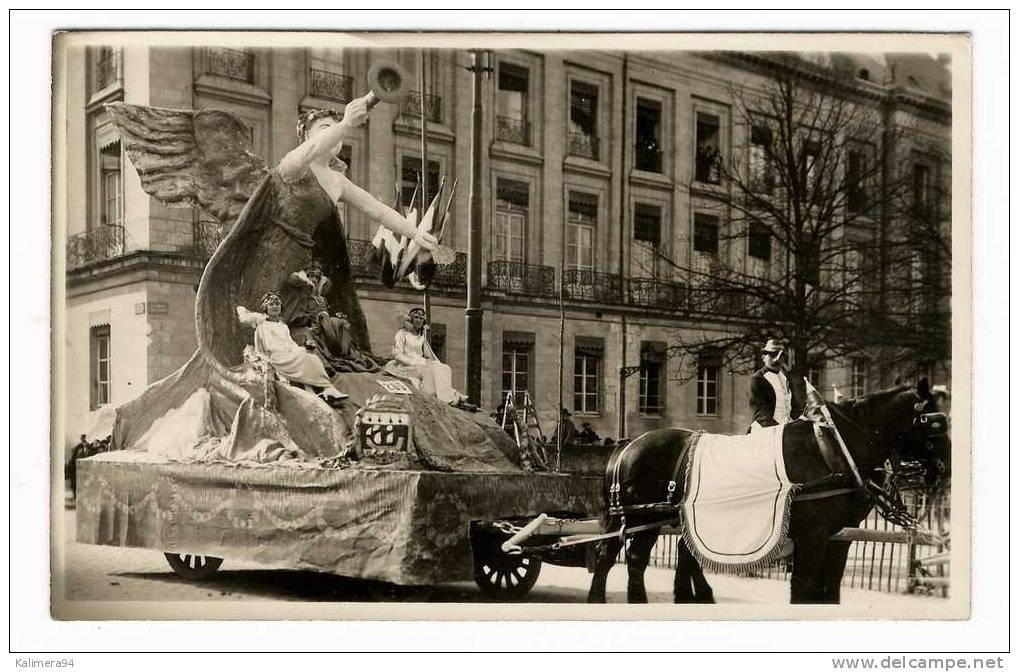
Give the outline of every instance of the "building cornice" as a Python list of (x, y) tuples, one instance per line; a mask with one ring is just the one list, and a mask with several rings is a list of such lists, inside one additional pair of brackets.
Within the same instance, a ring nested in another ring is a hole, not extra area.
[(888, 86), (858, 79), (839, 76), (831, 69), (786, 55), (782, 52), (770, 53), (734, 52), (708, 52), (701, 54), (705, 58), (738, 67), (750, 67), (763, 72), (793, 74), (806, 80), (840, 87), (848, 95), (882, 104), (906, 107), (947, 124), (951, 119), (951, 102), (904, 86)]
[(197, 284), (206, 262), (193, 256), (179, 253), (141, 250), (92, 263), (67, 271), (66, 276), (67, 297), (72, 298), (85, 294), (143, 281), (156, 280), (164, 282), (175, 281), (184, 284)]

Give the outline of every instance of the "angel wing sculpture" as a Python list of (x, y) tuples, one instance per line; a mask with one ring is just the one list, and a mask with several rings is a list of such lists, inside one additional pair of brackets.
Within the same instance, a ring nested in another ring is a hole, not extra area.
[[(237, 306), (257, 306), (262, 295), (276, 291), (292, 273), (318, 259), (331, 283), (326, 299), (333, 310), (342, 311), (350, 324), (351, 354), (341, 372), (377, 372), (380, 366), (371, 358), (366, 321), (358, 299), (336, 201), (341, 191), (345, 201), (424, 246), (435, 246), (434, 236), (423, 235), (395, 212), (343, 177), (319, 174), (303, 160), (311, 151), (338, 151), (338, 145), (316, 145), (307, 137), (274, 169), (252, 153), (248, 128), (230, 113), (218, 110), (172, 110), (117, 103), (107, 106), (145, 191), (170, 207), (199, 207), (220, 221), (226, 233), (203, 272), (194, 308), (199, 349), (181, 369), (149, 387), (139, 398), (119, 408), (113, 434), (114, 448), (145, 447), (179, 458), (198, 453), (230, 460), (267, 454), (266, 440), (297, 446), (308, 457), (331, 457), (342, 451), (352, 435), (351, 419), (320, 402), (313, 393), (275, 381), (275, 411), (267, 412), (262, 377), (244, 363), (243, 352), (252, 339), (251, 330), (237, 320)], [(445, 418), (445, 437), (433, 444), (454, 447), (473, 435), (473, 465), (506, 468), (505, 451), (494, 434), (474, 423), (451, 422)], [(361, 384), (374, 393), (377, 384), (372, 377), (337, 383), (346, 392)]]

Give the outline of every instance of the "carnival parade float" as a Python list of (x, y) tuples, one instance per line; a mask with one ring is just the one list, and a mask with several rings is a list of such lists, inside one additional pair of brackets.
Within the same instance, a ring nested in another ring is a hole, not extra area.
[[(428, 585), (474, 578), (490, 594), (519, 597), (534, 584), (540, 560), (496, 552), (505, 536), (478, 521), (533, 517), (542, 512), (591, 512), (600, 509), (599, 479), (552, 472), (476, 407), (441, 399), (404, 368), (387, 365), (371, 353), (365, 319), (355, 290), (338, 203), (346, 203), (381, 223), (378, 248), (380, 271), (386, 284), (406, 280), (421, 288), (448, 251), (437, 241), (441, 193), (423, 213), (398, 213), (351, 183), (331, 163), (347, 130), (364, 121), (372, 104), (399, 95), (399, 73), (376, 73), (373, 93), (349, 105), (343, 119), (325, 112), (302, 116), (299, 146), (272, 168), (251, 153), (247, 128), (231, 114), (216, 110), (168, 110), (116, 103), (108, 107), (145, 191), (170, 207), (198, 207), (221, 222), (227, 231), (204, 271), (196, 296), (197, 351), (180, 369), (117, 410), (110, 451), (79, 462), (76, 533), (79, 543), (159, 549), (182, 577), (204, 578), (226, 558), (408, 585)], [(321, 310), (300, 323), (284, 291), (289, 279), (315, 266), (324, 280), (312, 284)], [(564, 564), (583, 563), (571, 555)]]

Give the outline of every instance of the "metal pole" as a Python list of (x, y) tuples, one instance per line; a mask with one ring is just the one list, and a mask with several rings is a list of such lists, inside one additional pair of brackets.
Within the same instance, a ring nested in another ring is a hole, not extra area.
[[(627, 138), (628, 80), (628, 54), (624, 53), (622, 81), (623, 103), (622, 107), (620, 137), (622, 141), (619, 177), (620, 182), (619, 233), (619, 272), (621, 283), (626, 283), (625, 270), (625, 256), (627, 252), (626, 239), (626, 214), (628, 207), (626, 197), (627, 173), (626, 169), (628, 145)], [(618, 417), (617, 421), (618, 439), (626, 437), (626, 412), (627, 348), (627, 335), (628, 325), (625, 309), (621, 316), (621, 352), (619, 374)]]
[[(426, 100), (428, 87), (426, 77), (427, 70), (426, 65), (427, 53), (425, 49), (420, 49), (418, 59), (421, 131), (421, 205), (419, 211), (419, 223), (423, 217), (428, 205), (427, 191), (428, 179), (427, 132), (427, 113)], [(423, 293), (423, 307), (425, 311), (426, 324), (431, 325), (431, 303), (429, 291), (426, 287)]]
[(482, 269), (481, 250), (483, 209), (482, 192), (482, 75), (490, 70), (483, 65), (484, 55), (482, 51), (472, 51), (473, 63), (470, 69), (473, 73), (473, 95), (471, 153), (470, 219), (469, 223), (468, 246), (467, 306), (465, 312), (467, 339), (466, 346), (466, 388), (469, 401), (474, 404), (481, 405), (482, 341), (483, 311), (481, 305), (481, 275)]

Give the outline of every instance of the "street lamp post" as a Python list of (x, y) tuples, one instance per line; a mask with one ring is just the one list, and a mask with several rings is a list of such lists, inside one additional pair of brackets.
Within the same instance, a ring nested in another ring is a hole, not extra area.
[(481, 306), (481, 252), (483, 209), (482, 186), (482, 75), (488, 76), (492, 69), (484, 64), (487, 60), (487, 52), (476, 50), (472, 52), (473, 64), (468, 68), (473, 74), (473, 96), (471, 150), (470, 218), (469, 223), (468, 250), (467, 305), (465, 312), (467, 339), (466, 346), (466, 388), (469, 401), (474, 404), (481, 405), (482, 339), (483, 310)]

